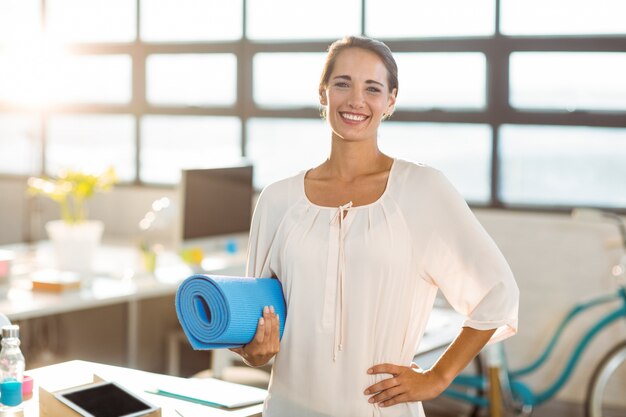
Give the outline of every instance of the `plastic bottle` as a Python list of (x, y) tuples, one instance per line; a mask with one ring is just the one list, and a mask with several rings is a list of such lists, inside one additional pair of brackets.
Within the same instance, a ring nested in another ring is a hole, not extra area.
[(19, 329), (19, 325), (6, 325), (2, 327), (2, 337), (0, 355), (0, 401), (2, 404), (0, 407), (0, 416), (14, 416), (23, 415), (22, 398), (22, 384), (25, 367), (25, 360), (20, 348)]

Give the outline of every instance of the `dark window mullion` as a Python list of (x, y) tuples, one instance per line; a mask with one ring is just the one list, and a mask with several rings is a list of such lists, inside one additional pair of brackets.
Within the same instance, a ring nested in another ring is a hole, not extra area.
[(256, 108), (253, 97), (253, 64), (254, 52), (250, 46), (247, 33), (248, 7), (248, 0), (243, 0), (242, 37), (239, 43), (237, 58), (238, 75), (237, 78), (237, 103), (236, 108), (240, 118), (241, 128), (241, 149), (240, 153), (243, 158), (247, 156), (246, 148), (248, 140), (248, 131), (247, 127), (251, 112)]

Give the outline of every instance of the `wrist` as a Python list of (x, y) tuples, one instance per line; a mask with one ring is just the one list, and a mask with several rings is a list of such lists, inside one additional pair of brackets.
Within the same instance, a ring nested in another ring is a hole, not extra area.
[(268, 358), (264, 356), (256, 355), (251, 355), (247, 353), (245, 349), (246, 348), (242, 349), (242, 354), (241, 356), (245, 364), (251, 367), (259, 367), (265, 365), (271, 358), (272, 357)]
[(454, 379), (455, 375), (451, 375), (449, 372), (436, 366), (426, 371), (430, 376), (432, 381), (433, 387), (437, 390), (438, 394), (442, 393), (452, 382)]

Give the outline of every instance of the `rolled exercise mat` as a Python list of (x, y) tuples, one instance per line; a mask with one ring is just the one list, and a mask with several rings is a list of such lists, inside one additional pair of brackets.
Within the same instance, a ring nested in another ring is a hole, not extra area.
[(247, 278), (213, 275), (193, 275), (184, 280), (178, 288), (175, 301), (178, 319), (192, 347), (196, 350), (239, 347), (250, 342), (254, 337), (264, 306), (274, 306), (275, 312), (279, 315), (280, 327), (280, 337), (282, 337), (286, 315), (286, 307), (280, 280), (272, 278)]

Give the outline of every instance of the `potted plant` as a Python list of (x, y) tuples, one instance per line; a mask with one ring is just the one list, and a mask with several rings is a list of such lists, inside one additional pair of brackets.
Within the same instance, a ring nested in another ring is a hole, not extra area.
[(61, 219), (47, 222), (45, 226), (54, 250), (57, 269), (86, 273), (90, 272), (94, 252), (100, 242), (104, 226), (102, 222), (97, 220), (88, 220), (86, 211), (85, 202), (99, 192), (109, 191), (118, 180), (114, 169), (112, 167), (99, 174), (95, 174), (72, 170), (62, 170), (56, 178), (45, 178), (31, 177), (28, 181), (28, 190), (31, 195), (43, 195), (58, 203), (61, 211)]

